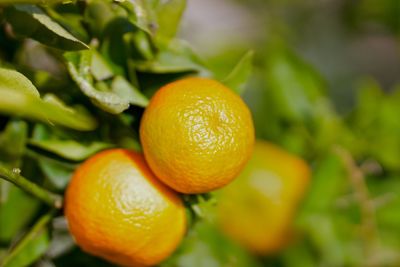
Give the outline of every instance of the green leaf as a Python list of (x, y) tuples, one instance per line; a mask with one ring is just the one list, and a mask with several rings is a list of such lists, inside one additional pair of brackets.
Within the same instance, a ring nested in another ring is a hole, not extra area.
[(74, 164), (70, 164), (42, 156), (38, 154), (36, 156), (39, 166), (48, 180), (55, 188), (60, 190), (65, 189), (69, 182), (71, 177), (77, 166)]
[(151, 35), (152, 35), (154, 30), (153, 27), (152, 17), (151, 19), (152, 14), (150, 14), (151, 10), (150, 10), (146, 7), (147, 1), (145, 0), (138, 0), (136, 1), (122, 1), (119, 3), (129, 14), (128, 18), (131, 23), (143, 31)]
[[(80, 113), (73, 109), (64, 105), (61, 101), (56, 99), (54, 96), (48, 95), (46, 99), (43, 100), (38, 97), (37, 91), (26, 77), (17, 72), (8, 70), (0, 69), (0, 113), (8, 114), (42, 121), (50, 124), (54, 123), (74, 129), (79, 130), (93, 130), (96, 126), (96, 122), (86, 114)], [(5, 80), (5, 84), (1, 82)]]
[(239, 94), (243, 93), (247, 82), (251, 74), (252, 70), (252, 64), (254, 53), (253, 51), (248, 51), (239, 61), (237, 64), (226, 78), (222, 81), (223, 83), (234, 91)]
[(359, 87), (358, 104), (349, 120), (349, 126), (353, 131), (356, 137), (356, 141), (351, 144), (354, 152), (359, 156), (363, 156), (367, 155), (379, 161), (385, 168), (396, 171), (400, 170), (400, 164), (399, 160), (400, 154), (400, 123), (397, 116), (400, 112), (400, 88), (395, 88), (391, 92), (385, 93), (375, 81), (371, 80), (367, 80), (362, 82)]
[(149, 100), (136, 88), (124, 78), (121, 76), (116, 76), (113, 81), (111, 86), (112, 88), (113, 93), (114, 92), (121, 97), (129, 101), (130, 104), (135, 105), (142, 107), (146, 107), (148, 104)]
[(332, 204), (340, 194), (344, 194), (342, 191), (347, 182), (346, 175), (342, 162), (335, 154), (331, 154), (322, 158), (317, 162), (313, 172), (313, 176), (311, 182), (311, 186), (306, 198), (301, 214), (307, 216), (311, 213), (320, 213), (327, 212), (332, 206)]
[[(1, 224), (0, 231), (0, 242), (10, 242), (32, 218), (39, 207), (39, 202), (28, 195), (10, 183), (0, 179), (0, 220)], [(0, 135), (0, 157), (1, 163), (10, 168), (20, 167), (21, 163), (21, 159), (25, 151), (25, 147), (28, 133), (28, 126), (26, 122), (20, 121), (11, 121), (6, 126), (5, 130)]]
[(98, 81), (100, 81), (105, 80), (110, 78), (114, 75), (112, 70), (111, 68), (100, 54), (95, 50), (91, 50), (92, 52), (91, 68), (91, 72), (94, 78)]
[(125, 44), (128, 49), (129, 53), (130, 56), (131, 54), (132, 59), (139, 60), (150, 60), (154, 57), (154, 53), (152, 45), (147, 34), (141, 31), (137, 31), (135, 32), (129, 32), (124, 34), (123, 37)]
[(282, 256), (282, 261), (284, 262), (284, 266), (287, 267), (296, 267), (300, 266), (305, 267), (315, 267), (316, 264), (313, 257), (312, 252), (309, 247), (304, 244), (301, 240), (297, 240), (299, 241), (294, 244), (293, 244), (287, 249), (283, 251)]
[(51, 220), (53, 214), (47, 214), (40, 218), (39, 220), (26, 236), (8, 253), (0, 263), (2, 267), (15, 267), (28, 266), (34, 262), (42, 256), (46, 251), (50, 243), (49, 239), (49, 235), (48, 231), (46, 227), (47, 223)]
[[(400, 222), (400, 214), (396, 211), (400, 204), (400, 176), (395, 176), (393, 177), (387, 177), (384, 180), (380, 179), (371, 180), (368, 185), (369, 190), (371, 191), (371, 195), (376, 199), (387, 199), (382, 204), (377, 207), (376, 211), (376, 215), (379, 226), (383, 228), (387, 231), (394, 231), (398, 230), (398, 226)], [(397, 237), (400, 234), (400, 233), (397, 233)]]
[(120, 4), (128, 11), (130, 22), (143, 31), (154, 37), (156, 43), (161, 47), (168, 45), (168, 42), (176, 35), (181, 18), (186, 6), (186, 0), (153, 1), (137, 0), (139, 1), (124, 1)]
[(82, 22), (82, 18), (81, 14), (73, 12), (68, 12), (68, 7), (64, 13), (62, 10), (56, 10), (50, 6), (41, 6), (42, 9), (53, 19), (58, 23), (71, 34), (80, 41), (85, 43), (90, 41), (90, 38), (88, 34), (87, 30), (85, 26)]
[(346, 251), (343, 241), (339, 238), (336, 227), (334, 217), (330, 216), (320, 216), (316, 215), (318, 216), (309, 217), (308, 225), (306, 230), (310, 236), (311, 240), (314, 244), (314, 245), (323, 261), (328, 262), (334, 266), (347, 266), (344, 264)]
[(0, 220), (1, 224), (0, 231), (0, 241), (9, 243), (33, 218), (40, 207), (40, 202), (36, 199), (28, 195), (23, 191), (10, 183), (2, 180), (0, 182)]
[(173, 40), (166, 49), (161, 50), (154, 59), (147, 61), (139, 61), (136, 66), (138, 70), (144, 72), (164, 74), (165, 73), (193, 72), (198, 72), (205, 76), (206, 75), (210, 75), (209, 71), (205, 67), (203, 63), (192, 50), (187, 43), (181, 40)]
[(29, 143), (30, 145), (47, 151), (55, 154), (69, 160), (77, 161), (81, 161), (96, 153), (97, 152), (111, 147), (112, 145), (106, 143), (100, 142), (93, 142), (87, 145), (78, 142), (73, 140), (30, 140)]
[(25, 37), (29, 37), (49, 46), (65, 50), (79, 50), (86, 49), (89, 47), (68, 32), (56, 22), (47, 15), (39, 7), (32, 5), (15, 5), (7, 8), (5, 13), (7, 21), (12, 25), (15, 33)]
[(168, 260), (160, 265), (163, 267), (183, 267), (187, 266), (196, 267), (214, 267), (225, 266), (246, 267), (248, 266), (259, 267), (263, 265), (259, 262), (246, 251), (235, 243), (228, 239), (217, 230), (214, 225), (202, 221), (195, 224), (195, 225), (189, 232), (187, 236), (178, 249)]
[(274, 104), (274, 108), (283, 118), (295, 121), (299, 121), (303, 122), (317, 114), (313, 112), (314, 104), (324, 96), (324, 92), (325, 86), (323, 81), (319, 74), (308, 64), (301, 59), (284, 44), (281, 42), (275, 42), (270, 48), (265, 60), (266, 62), (265, 75), (268, 88), (268, 92)]
[(129, 35), (135, 34), (139, 31), (127, 18), (120, 16), (110, 21), (107, 25), (102, 36), (102, 41), (99, 50), (104, 58), (107, 62), (110, 67), (112, 67), (114, 74), (125, 75), (125, 71), (126, 63), (128, 59), (131, 55), (129, 53), (134, 47), (129, 39)]
[[(71, 177), (77, 166), (77, 163), (72, 163), (57, 159), (54, 158), (49, 155), (45, 155), (41, 153), (34, 151), (34, 148), (27, 151), (28, 156), (36, 160), (40, 169), (43, 173), (45, 177), (50, 183), (51, 185), (60, 190), (65, 189), (70, 180)], [(37, 132), (36, 127), (34, 132)]]
[(78, 86), (85, 95), (89, 97), (93, 104), (105, 111), (114, 114), (120, 113), (129, 108), (129, 100), (123, 98), (111, 90), (107, 91), (101, 91), (96, 89), (91, 80), (90, 69), (90, 64), (92, 56), (92, 51), (88, 50), (83, 52), (77, 53), (69, 53), (65, 54), (67, 61), (67, 66), (70, 74), (73, 79)]
[(0, 68), (0, 88), (18, 88), (20, 91), (33, 96), (39, 97), (39, 93), (36, 88), (32, 83), (32, 82), (25, 77), (25, 76), (18, 72), (17, 71), (3, 68)]
[(19, 167), (20, 165), (21, 157), (23, 156), (27, 140), (28, 132), (28, 126), (26, 122), (20, 121), (12, 121), (7, 124), (5, 129), (0, 135), (0, 160), (5, 163), (10, 167)]
[(171, 0), (167, 1), (159, 1), (155, 9), (157, 20), (156, 38), (158, 42), (162, 44), (166, 44), (176, 35), (181, 18), (186, 6), (186, 0)]
[[(0, 179), (0, 220), (1, 224), (0, 231), (0, 242), (10, 242), (32, 218), (39, 207), (39, 202), (31, 197), (15, 186), (10, 183)], [(4, 131), (0, 135), (0, 157), (1, 163), (10, 168), (20, 167), (21, 163), (21, 159), (25, 151), (25, 147), (28, 133), (28, 126), (26, 122), (20, 121), (10, 121), (7, 125)]]
[(96, 36), (101, 36), (107, 24), (113, 19), (115, 15), (112, 11), (110, 1), (98, 0), (93, 1), (89, 1), (83, 17), (85, 22), (89, 27), (92, 33)]

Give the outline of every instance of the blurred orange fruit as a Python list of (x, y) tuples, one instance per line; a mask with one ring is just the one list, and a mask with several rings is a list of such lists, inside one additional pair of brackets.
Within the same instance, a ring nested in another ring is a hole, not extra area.
[(217, 195), (218, 200), (217, 213), (218, 221), (221, 228), (228, 236), (240, 243), (251, 251), (258, 254), (267, 254), (275, 252), (285, 246), (290, 239), (291, 225), (299, 202), (305, 193), (310, 177), (310, 170), (305, 161), (268, 142), (257, 141), (254, 150), (252, 157), (238, 178), (226, 187), (220, 190)]
[(176, 249), (184, 234), (186, 226), (186, 218), (185, 209), (178, 195), (156, 179), (146, 164), (143, 155), (123, 149), (113, 149), (101, 152), (85, 161), (75, 172), (67, 190), (65, 201), (65, 214), (69, 224), (69, 228), (77, 243), (84, 251), (123, 266), (151, 266), (159, 263), (165, 259)]
[(159, 179), (177, 191), (190, 194), (208, 192), (226, 185), (236, 177), (250, 157), (254, 142), (254, 129), (250, 111), (240, 97), (219, 82), (210, 79), (200, 78), (187, 78), (169, 84), (163, 87), (154, 95), (144, 113), (140, 128), (140, 136), (143, 149), (146, 159), (150, 167)]

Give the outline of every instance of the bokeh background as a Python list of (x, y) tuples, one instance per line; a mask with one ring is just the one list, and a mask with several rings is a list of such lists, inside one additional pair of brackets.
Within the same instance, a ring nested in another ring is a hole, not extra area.
[(313, 168), (312, 182), (293, 223), (299, 234), (294, 242), (279, 252), (259, 258), (262, 265), (269, 266), (399, 266), (399, 218), (396, 211), (399, 202), (400, 132), (400, 97), (399, 84), (400, 56), (399, 52), (400, 2), (395, 0), (376, 1), (372, 0), (345, 1), (337, 0), (315, 1), (288, 0), (284, 1), (211, 1), (193, 1), (189, 3), (183, 19), (180, 35), (191, 43), (221, 77), (227, 74), (236, 61), (249, 49), (254, 50), (254, 70), (243, 96), (252, 109), (255, 118), (257, 137), (271, 141), (306, 159)]
[[(354, 99), (357, 92), (357, 84), (361, 79), (370, 77), (374, 79), (386, 90), (392, 89), (398, 81), (398, 72), (400, 68), (398, 47), (399, 17), (399, 2), (387, 0), (377, 2), (372, 0), (344, 1), (337, 0), (315, 1), (290, 0), (280, 1), (232, 1), (228, 0), (214, 1), (201, 1), (193, 0), (188, 2), (181, 27), (180, 36), (188, 41), (200, 54), (216, 61), (224, 54), (234, 53), (238, 56), (249, 48), (256, 50), (259, 54), (256, 59), (256, 66), (262, 65), (262, 61), (259, 57), (263, 54), (270, 53), (266, 45), (278, 37), (300, 57), (317, 69), (327, 83), (327, 90), (336, 107), (342, 112), (348, 112), (354, 104)], [(234, 55), (226, 56), (225, 60), (234, 59)]]

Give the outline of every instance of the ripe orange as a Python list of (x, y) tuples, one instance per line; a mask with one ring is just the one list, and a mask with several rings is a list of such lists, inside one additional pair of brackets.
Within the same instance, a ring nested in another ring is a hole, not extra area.
[(301, 159), (270, 143), (257, 141), (252, 157), (238, 178), (226, 187), (220, 190), (217, 195), (218, 201), (217, 216), (220, 227), (228, 236), (237, 241), (254, 253), (261, 254), (269, 254), (277, 251), (286, 245), (290, 239), (292, 222), (299, 202), (304, 194), (309, 182), (310, 172), (308, 165)]
[(77, 169), (67, 190), (65, 201), (65, 214), (69, 224), (69, 228), (77, 243), (84, 251), (123, 266), (151, 266), (159, 263), (170, 255), (179, 244), (184, 234), (186, 226), (186, 216), (184, 207), (178, 195), (157, 180), (148, 168), (142, 155), (137, 153), (121, 149), (113, 149), (101, 152), (90, 158)]
[(202, 193), (217, 189), (227, 184), (236, 177), (250, 157), (254, 142), (254, 129), (251, 114), (248, 108), (241, 98), (219, 82), (210, 79), (200, 78), (187, 78), (166, 85), (156, 92), (145, 111), (140, 125), (140, 136), (143, 149), (146, 159), (150, 167), (159, 179), (177, 191), (184, 193)]

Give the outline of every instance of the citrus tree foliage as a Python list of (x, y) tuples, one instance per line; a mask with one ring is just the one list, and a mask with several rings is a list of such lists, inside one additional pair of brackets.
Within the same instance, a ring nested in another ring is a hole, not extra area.
[[(217, 78), (245, 98), (252, 108), (258, 137), (270, 140), (307, 159), (314, 171), (311, 186), (295, 222), (296, 236), (288, 248), (271, 257), (254, 256), (225, 237), (210, 223), (215, 200), (212, 195), (183, 196), (191, 219), (187, 235), (179, 249), (162, 266), (399, 266), (400, 215), (398, 211), (400, 188), (400, 95), (398, 87), (386, 94), (373, 79), (366, 79), (360, 84), (352, 112), (342, 115), (336, 109), (329, 96), (329, 86), (322, 74), (296, 53), (284, 36), (274, 32), (268, 41), (262, 41), (256, 53), (244, 51), (239, 58), (233, 53), (206, 60), (199, 57), (184, 40), (175, 37), (186, 5), (184, 0), (146, 0), (125, 1), (99, 0), (73, 1), (51, 0), (0, 0), (0, 177), (26, 178), (30, 189), (35, 184), (43, 195), (40, 199), (4, 180), (0, 180), (0, 267), (35, 266), (112, 266), (79, 250), (73, 243), (60, 210), (61, 197), (74, 169), (85, 159), (103, 149), (117, 147), (140, 150), (138, 131), (141, 116), (152, 95), (161, 85), (188, 75)], [(365, 0), (358, 4), (348, 4), (349, 27), (358, 27), (365, 17), (386, 26), (392, 34), (398, 34), (398, 11), (394, 16), (396, 1), (383, 1), (385, 6)], [(275, 27), (284, 28), (278, 18)], [(229, 65), (233, 57), (238, 62)], [(253, 57), (256, 64), (252, 74)], [(263, 3), (253, 0), (258, 7)]]

